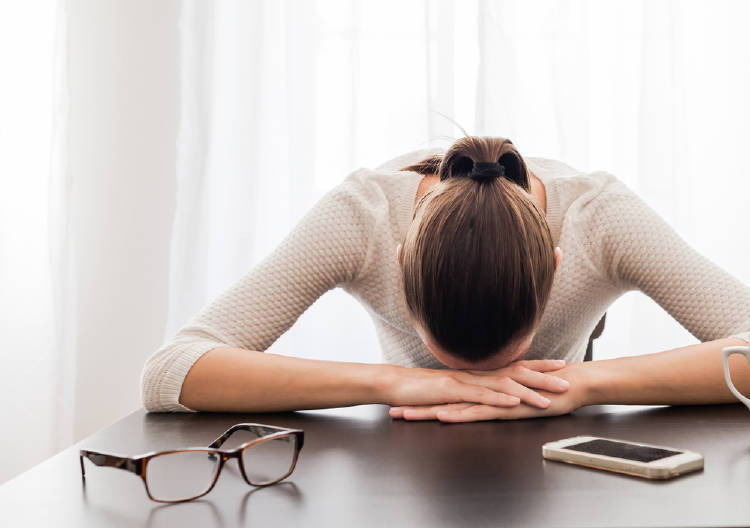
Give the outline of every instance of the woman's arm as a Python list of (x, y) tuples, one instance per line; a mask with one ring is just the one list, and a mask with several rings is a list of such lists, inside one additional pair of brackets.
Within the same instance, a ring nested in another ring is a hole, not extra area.
[[(683, 405), (728, 403), (737, 401), (727, 387), (724, 378), (721, 351), (724, 347), (735, 345), (747, 345), (747, 341), (737, 338), (730, 338), (701, 343), (658, 353), (591, 362), (575, 365), (580, 374), (573, 374), (581, 379), (585, 392), (583, 405), (596, 404), (660, 404)], [(734, 384), (742, 392), (750, 393), (750, 366), (744, 356), (734, 355), (729, 358), (730, 370)]]
[[(536, 409), (524, 404), (511, 408), (503, 409), (491, 406), (466, 403), (415, 407), (411, 406), (393, 407), (391, 417), (412, 420), (439, 420), (449, 422), (528, 418), (566, 414), (582, 406), (599, 404), (670, 405), (717, 404), (737, 401), (725, 384), (721, 352), (722, 348), (734, 345), (748, 345), (743, 339), (731, 338), (692, 345), (658, 353), (573, 364), (551, 374), (567, 380), (571, 388), (561, 395), (538, 391), (552, 401), (546, 409)], [(750, 366), (744, 356), (734, 355), (729, 358), (730, 370), (734, 384), (741, 392), (750, 395)]]
[[(654, 211), (639, 197), (620, 182), (613, 179), (592, 208), (591, 228), (587, 234), (589, 245), (599, 241), (600, 258), (611, 280), (627, 288), (640, 290), (654, 300), (702, 343), (653, 354), (595, 362), (583, 368), (591, 375), (591, 394), (595, 402), (631, 404), (697, 404), (735, 401), (724, 382), (720, 349), (735, 344), (746, 344), (747, 332), (750, 328), (750, 288), (691, 247)], [(747, 386), (747, 363), (737, 356), (731, 363), (738, 378), (738, 388)]]
[[(364, 190), (348, 178), (317, 201), (278, 246), (247, 273), (208, 304), (147, 360), (141, 377), (141, 389), (144, 406), (150, 411), (191, 411), (179, 401), (182, 385), (189, 371), (204, 354), (218, 347), (231, 347), (247, 350), (265, 351), (324, 293), (358, 277), (369, 248), (368, 235), (376, 219), (363, 204), (368, 200)], [(217, 375), (214, 386), (203, 388), (221, 393), (223, 378)]]
[(550, 402), (528, 387), (535, 387), (553, 393), (563, 392), (568, 388), (556, 378), (542, 373), (557, 370), (564, 366), (564, 362), (552, 360), (529, 361), (496, 372), (494, 376), (478, 375), (458, 371), (409, 368), (390, 365), (324, 361), (290, 357), (229, 347), (217, 347), (201, 356), (189, 371), (183, 383), (179, 402), (188, 408), (205, 411), (267, 412), (338, 407), (372, 403), (423, 405), (452, 402), (477, 402), (498, 407), (517, 406), (521, 400), (530, 406), (547, 407)]
[(382, 399), (382, 386), (388, 373), (384, 366), (341, 362), (318, 361), (228, 347), (218, 347), (202, 355), (189, 371), (182, 386), (179, 402), (188, 408), (201, 411), (250, 412), (266, 412), (348, 406), (358, 403), (374, 403)]

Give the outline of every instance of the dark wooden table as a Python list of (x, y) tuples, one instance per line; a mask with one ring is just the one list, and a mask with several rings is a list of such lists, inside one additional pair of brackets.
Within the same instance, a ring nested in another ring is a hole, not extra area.
[[(740, 405), (694, 407), (589, 407), (563, 417), (507, 422), (489, 422), (451, 425), (432, 422), (410, 423), (390, 419), (383, 405), (311, 412), (257, 415), (207, 414), (148, 414), (138, 411), (10, 481), (0, 487), (0, 527), (61, 526), (89, 527), (124, 526), (507, 526), (750, 526), (750, 413)], [(82, 485), (77, 455), (79, 447), (132, 454), (173, 447), (206, 445), (231, 424), (248, 421), (303, 428), (307, 437), (295, 473), (284, 484), (258, 489), (248, 487), (236, 472), (224, 470), (213, 492), (191, 503), (163, 505), (148, 500), (141, 480), (129, 472), (87, 465), (86, 486)], [(705, 471), (664, 482), (654, 482), (542, 460), (541, 447), (544, 442), (582, 434), (614, 437), (695, 450), (705, 455)], [(19, 457), (23, 452), (23, 439), (17, 439)]]

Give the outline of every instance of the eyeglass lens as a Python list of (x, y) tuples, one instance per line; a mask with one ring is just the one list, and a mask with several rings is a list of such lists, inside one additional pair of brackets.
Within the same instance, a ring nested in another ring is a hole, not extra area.
[(285, 435), (277, 438), (267, 440), (244, 449), (242, 456), (245, 473), (249, 482), (255, 485), (266, 485), (277, 481), (288, 475), (292, 468), (296, 449), (296, 435)]
[(146, 479), (150, 493), (154, 499), (165, 501), (177, 501), (195, 497), (203, 494), (209, 489), (216, 476), (219, 466), (219, 456), (207, 456), (209, 451), (186, 451), (165, 454), (154, 457), (149, 460), (146, 467)]

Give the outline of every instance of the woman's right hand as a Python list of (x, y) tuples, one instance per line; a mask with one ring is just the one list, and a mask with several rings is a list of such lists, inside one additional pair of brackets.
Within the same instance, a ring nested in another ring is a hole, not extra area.
[(545, 409), (550, 405), (550, 401), (532, 389), (541, 389), (549, 392), (560, 393), (565, 392), (568, 388), (567, 382), (558, 377), (544, 373), (562, 369), (566, 363), (562, 360), (521, 360), (499, 369), (485, 371), (412, 368), (395, 366), (386, 382), (385, 391), (385, 403), (394, 407), (436, 405), (448, 403), (476, 403), (501, 407), (514, 407), (522, 402), (538, 408)]

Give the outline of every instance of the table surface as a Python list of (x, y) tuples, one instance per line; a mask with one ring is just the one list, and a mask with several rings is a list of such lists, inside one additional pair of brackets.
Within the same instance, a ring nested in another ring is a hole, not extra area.
[[(386, 407), (375, 405), (332, 410), (274, 414), (148, 414), (140, 410), (0, 486), (0, 526), (67, 526), (84, 527), (127, 526), (329, 526), (334, 525), (385, 526), (750, 526), (750, 413), (740, 405), (662, 407), (591, 406), (566, 416), (517, 421), (452, 424), (391, 420)], [(173, 505), (156, 504), (147, 498), (141, 479), (130, 472), (88, 464), (85, 487), (79, 471), (78, 448), (136, 455), (159, 449), (207, 445), (230, 425), (242, 422), (257, 422), (305, 429), (305, 444), (294, 473), (286, 482), (264, 489), (246, 485), (237, 472), (224, 469), (215, 488), (201, 500)], [(705, 470), (668, 481), (651, 481), (543, 460), (540, 447), (546, 442), (578, 435), (605, 436), (693, 450), (705, 455)]]

